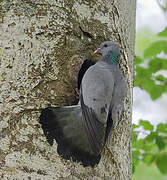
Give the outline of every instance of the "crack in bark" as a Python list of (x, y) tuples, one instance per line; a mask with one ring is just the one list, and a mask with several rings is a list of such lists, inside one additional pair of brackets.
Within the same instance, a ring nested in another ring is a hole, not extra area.
[(93, 35), (88, 32), (84, 31), (80, 25), (79, 27), (81, 31), (82, 31), (83, 35), (91, 39), (94, 39)]

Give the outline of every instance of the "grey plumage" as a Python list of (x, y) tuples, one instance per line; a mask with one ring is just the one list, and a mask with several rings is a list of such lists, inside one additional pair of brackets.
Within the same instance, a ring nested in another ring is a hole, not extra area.
[[(80, 101), (79, 105), (74, 106), (60, 107), (52, 107), (44, 109), (41, 114), (40, 118), (40, 122), (48, 140), (49, 134), (53, 134), (58, 143), (58, 153), (60, 147), (64, 148), (66, 152), (60, 153), (62, 156), (65, 154), (70, 157), (71, 156), (75, 157), (74, 159), (81, 161), (86, 165), (93, 165), (99, 162), (99, 158), (102, 151), (114, 125), (119, 121), (122, 110), (123, 105), (123, 101), (125, 97), (127, 89), (125, 80), (119, 68), (120, 51), (118, 45), (110, 41), (106, 41), (101, 44), (99, 49), (95, 52), (102, 55), (102, 58), (94, 65), (88, 68), (84, 75), (81, 83), (80, 94)], [(84, 159), (89, 158), (92, 157), (94, 158), (89, 161)]]

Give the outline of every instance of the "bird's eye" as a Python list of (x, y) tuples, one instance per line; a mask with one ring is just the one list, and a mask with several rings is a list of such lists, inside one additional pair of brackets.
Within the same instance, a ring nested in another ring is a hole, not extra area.
[(107, 44), (104, 44), (104, 47), (107, 47)]

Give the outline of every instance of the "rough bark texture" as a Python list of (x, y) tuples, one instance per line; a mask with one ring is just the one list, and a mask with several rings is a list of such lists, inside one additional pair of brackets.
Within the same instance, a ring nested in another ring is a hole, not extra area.
[[(0, 0), (0, 179), (87, 179), (100, 179), (127, 180), (131, 179), (131, 119), (132, 97), (133, 71), (135, 28), (135, 12), (136, 0), (121, 0), (117, 1), (111, 0), (72, 0), (68, 1), (64, 0), (31, 0), (27, 1), (15, 0)], [(120, 45), (121, 51), (121, 68), (127, 80), (129, 88), (125, 104), (125, 108), (120, 122), (114, 131), (110, 140), (102, 155), (101, 161), (95, 168), (87, 167), (85, 168), (77, 163), (63, 160), (59, 157), (56, 151), (56, 143), (51, 147), (47, 143), (40, 126), (38, 120), (41, 109), (50, 105), (69, 105), (77, 102), (76, 94), (74, 89), (76, 81), (74, 77), (84, 55), (94, 58), (92, 53), (100, 43), (105, 40), (112, 40)], [(91, 33), (89, 34), (81, 32), (80, 25), (85, 32)]]

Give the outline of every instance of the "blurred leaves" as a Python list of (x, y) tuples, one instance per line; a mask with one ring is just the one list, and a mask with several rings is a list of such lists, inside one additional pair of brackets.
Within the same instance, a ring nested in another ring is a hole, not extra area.
[[(140, 53), (138, 52), (139, 55), (135, 57), (135, 79), (134, 86), (137, 86), (143, 89), (148, 92), (153, 100), (154, 100), (160, 97), (163, 93), (167, 92), (167, 78), (164, 77), (164, 74), (160, 75), (155, 74), (159, 72), (162, 70), (167, 70), (167, 61), (165, 54), (167, 54), (167, 29), (166, 27), (163, 31), (156, 36), (153, 36), (154, 41), (148, 41), (150, 42)], [(141, 41), (140, 39), (140, 44), (142, 44)], [(142, 41), (145, 42), (145, 40)]]
[[(162, 94), (167, 92), (167, 78), (164, 73), (167, 69), (167, 27), (164, 30), (156, 35), (148, 32), (148, 30), (144, 32), (138, 34), (136, 40), (136, 55), (134, 64), (135, 66), (135, 78), (134, 85), (148, 92), (153, 101), (154, 100), (162, 96)], [(162, 174), (167, 174), (167, 124), (161, 124), (163, 123), (158, 124), (156, 128), (148, 121), (140, 120), (138, 125), (133, 124), (132, 147), (133, 172), (134, 173), (136, 166), (139, 165), (139, 162), (145, 163), (147, 166), (154, 164), (159, 169)], [(163, 73), (159, 73), (162, 71), (163, 69)]]
[(167, 54), (167, 41), (159, 41), (152, 43), (146, 50), (145, 48), (144, 54), (144, 58), (150, 58), (155, 57), (163, 51), (164, 52)]
[(151, 125), (149, 121), (146, 121), (140, 120), (139, 125), (141, 126), (146, 130), (153, 130), (154, 129), (153, 125)]
[[(153, 74), (161, 70), (167, 70), (167, 60), (165, 59), (159, 58), (155, 58), (151, 60), (150, 60), (147, 66), (147, 68), (139, 66), (141, 65), (136, 63), (135, 71), (136, 71), (134, 86), (137, 86), (147, 91), (150, 95), (153, 100), (154, 100), (160, 97), (163, 93), (167, 92), (167, 78), (166, 78), (162, 75), (155, 75)], [(140, 57), (137, 57), (137, 62), (141, 62), (140, 59)]]
[(162, 133), (167, 134), (167, 124), (163, 124), (161, 123), (157, 125), (157, 132), (161, 132)]
[(165, 143), (162, 137), (157, 135), (156, 138), (156, 144), (158, 145), (159, 149), (159, 150), (163, 150), (165, 147)]
[(158, 33), (158, 36), (165, 37), (167, 37), (167, 26), (162, 32)]
[[(166, 174), (167, 174), (167, 170), (166, 166), (167, 160), (167, 124), (164, 124), (160, 123), (155, 130), (153, 126), (149, 121), (146, 121), (140, 120), (139, 125), (133, 125), (133, 130), (132, 143), (133, 147), (132, 147), (133, 167), (133, 172), (135, 171), (135, 167), (139, 164), (140, 161), (142, 161), (146, 164), (149, 165), (153, 163), (157, 166), (161, 173)], [(141, 136), (142, 134), (142, 138), (138, 138)]]
[(157, 37), (159, 41), (160, 40), (162, 39), (160, 38), (159, 38), (154, 34), (148, 29), (143, 29), (143, 30), (138, 32), (136, 36), (135, 52), (136, 55), (142, 57), (143, 55), (144, 50), (150, 46), (150, 44), (156, 41), (157, 41)]
[[(138, 45), (142, 45), (143, 50), (139, 48), (136, 52), (137, 55), (135, 59), (135, 80), (134, 85), (139, 87), (143, 89), (148, 92), (153, 100), (159, 98), (163, 93), (167, 92), (167, 78), (162, 74), (158, 74), (162, 70), (167, 70), (167, 60), (165, 54), (167, 54), (167, 28), (166, 28), (156, 36), (151, 35), (152, 39), (148, 39), (148, 36), (146, 35), (143, 36), (145, 38), (141, 39), (142, 34), (138, 35), (140, 36), (139, 42), (137, 42)], [(133, 124), (133, 132), (132, 141), (133, 149), (132, 147), (133, 167), (133, 173), (135, 170), (135, 168), (141, 161), (148, 165), (154, 163), (162, 174), (167, 174), (167, 167), (166, 169), (167, 161), (167, 124), (161, 124), (163, 123), (158, 124), (156, 128), (148, 121), (140, 120), (139, 125)]]
[(156, 162), (157, 166), (161, 172), (161, 173), (166, 174), (167, 174), (167, 170), (166, 166), (167, 162), (167, 153), (163, 153), (165, 154), (159, 154), (157, 158), (156, 157)]

